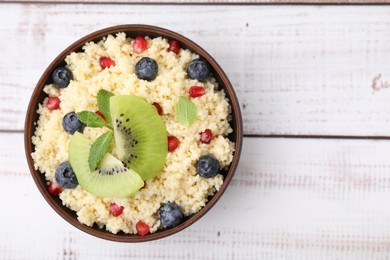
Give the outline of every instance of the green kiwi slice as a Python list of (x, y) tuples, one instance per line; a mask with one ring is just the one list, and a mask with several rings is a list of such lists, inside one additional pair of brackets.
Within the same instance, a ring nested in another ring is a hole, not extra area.
[(132, 169), (140, 175), (143, 180), (152, 178), (160, 173), (165, 164), (168, 151), (167, 136), (167, 130), (164, 122), (157, 112), (155, 107), (139, 97), (133, 96), (114, 96), (110, 98), (110, 112), (114, 129), (114, 134), (116, 147), (114, 151), (118, 159), (122, 161), (123, 165)]
[(98, 196), (112, 198), (125, 198), (134, 195), (140, 188), (144, 186), (144, 182), (141, 178), (135, 171), (124, 166), (122, 162), (109, 153), (107, 153), (94, 171), (90, 170), (88, 162), (88, 159), (92, 142), (80, 133), (76, 131), (70, 140), (68, 148), (69, 156), (69, 161), (80, 185), (86, 190), (91, 193)]

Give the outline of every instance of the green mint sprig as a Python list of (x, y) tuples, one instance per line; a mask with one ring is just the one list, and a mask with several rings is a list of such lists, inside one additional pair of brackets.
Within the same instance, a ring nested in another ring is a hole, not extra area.
[(102, 117), (95, 113), (90, 111), (82, 111), (77, 113), (77, 116), (80, 121), (85, 124), (89, 127), (101, 127), (105, 126), (111, 130), (113, 129), (111, 124), (112, 120), (110, 113), (110, 104), (109, 100), (114, 94), (111, 92), (102, 89), (98, 91), (97, 98), (97, 102), (99, 111), (103, 114), (107, 121), (105, 121)]
[(91, 171), (95, 170), (98, 164), (103, 158), (105, 154), (106, 154), (111, 143), (113, 139), (113, 132), (109, 130), (97, 138), (93, 144), (91, 146), (89, 155), (88, 160), (89, 167)]
[(197, 109), (195, 104), (190, 100), (180, 95), (179, 100), (176, 109), (176, 113), (177, 119), (179, 123), (185, 126), (189, 126), (193, 124), (195, 122), (197, 114)]
[(80, 121), (85, 124), (89, 127), (95, 127), (93, 128), (100, 127), (108, 126), (110, 125), (106, 124), (105, 120), (97, 114), (93, 112), (89, 111), (82, 111), (77, 113), (77, 116)]
[(110, 104), (109, 100), (114, 94), (108, 91), (104, 90), (99, 90), (97, 96), (97, 100), (98, 108), (100, 112), (105, 118), (104, 120), (101, 116), (94, 112), (88, 111), (82, 111), (77, 113), (77, 116), (80, 121), (90, 127), (96, 128), (101, 127), (106, 127), (111, 130), (109, 130), (97, 138), (91, 146), (88, 161), (89, 167), (91, 171), (95, 170), (97, 166), (103, 158), (107, 152), (110, 145), (113, 139), (113, 128), (111, 123), (112, 121), (110, 113)]

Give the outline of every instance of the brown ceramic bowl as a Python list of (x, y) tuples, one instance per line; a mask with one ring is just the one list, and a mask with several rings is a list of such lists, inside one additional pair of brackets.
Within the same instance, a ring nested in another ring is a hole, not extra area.
[[(85, 232), (94, 236), (109, 240), (121, 242), (143, 242), (163, 238), (178, 232), (186, 228), (199, 219), (212, 208), (225, 191), (231, 180), (237, 167), (241, 151), (243, 134), (242, 125), (242, 118), (238, 101), (232, 86), (226, 75), (214, 59), (204, 50), (194, 42), (179, 34), (159, 27), (144, 25), (121, 25), (100, 30), (92, 33), (80, 39), (71, 45), (58, 55), (43, 73), (36, 86), (31, 97), (26, 116), (24, 133), (25, 141), (25, 150), (28, 164), (33, 178), (38, 188), (46, 200), (57, 213), (68, 222), (77, 228)], [(94, 41), (100, 41), (103, 37), (118, 32), (125, 32), (128, 37), (135, 38), (137, 35), (148, 36), (152, 38), (160, 36), (169, 39), (175, 39), (179, 41), (182, 47), (188, 49), (204, 58), (210, 63), (214, 77), (217, 79), (220, 88), (225, 90), (233, 111), (231, 125), (233, 129), (233, 133), (229, 135), (230, 140), (235, 142), (235, 150), (233, 160), (228, 170), (224, 172), (224, 181), (221, 188), (214, 196), (210, 197), (208, 203), (197, 213), (191, 216), (185, 218), (181, 224), (173, 228), (159, 230), (155, 233), (144, 236), (132, 235), (121, 233), (113, 234), (96, 226), (90, 227), (80, 223), (77, 219), (76, 213), (63, 206), (59, 198), (51, 195), (47, 189), (47, 182), (43, 174), (34, 169), (34, 163), (31, 156), (34, 149), (31, 139), (35, 130), (34, 122), (38, 121), (38, 115), (36, 112), (38, 108), (38, 104), (42, 102), (46, 95), (43, 91), (44, 86), (49, 83), (52, 71), (59, 66), (65, 64), (64, 60), (67, 55), (74, 51), (78, 52), (82, 51), (81, 47), (87, 42)]]

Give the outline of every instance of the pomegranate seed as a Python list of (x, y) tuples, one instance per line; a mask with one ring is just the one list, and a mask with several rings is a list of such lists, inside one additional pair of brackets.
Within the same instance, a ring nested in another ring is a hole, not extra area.
[(170, 40), (169, 42), (168, 40), (169, 46), (168, 51), (171, 51), (177, 54), (181, 51), (180, 50), (181, 47), (178, 41), (176, 40)]
[(172, 152), (173, 151), (178, 147), (179, 143), (179, 141), (177, 137), (173, 136), (168, 136), (168, 151)]
[(50, 110), (55, 110), (59, 108), (60, 106), (60, 102), (61, 102), (59, 98), (57, 97), (49, 97), (47, 103), (47, 108)]
[(121, 215), (124, 209), (124, 206), (119, 206), (115, 203), (111, 203), (110, 206), (110, 211), (112, 215), (116, 217)]
[(137, 222), (136, 226), (137, 232), (139, 236), (144, 236), (150, 232), (150, 228), (149, 227), (145, 222), (141, 221), (140, 221), (138, 222)]
[(202, 96), (205, 94), (205, 89), (203, 87), (199, 86), (191, 86), (189, 90), (189, 93), (190, 97), (194, 98)]
[(134, 41), (133, 46), (134, 53), (135, 52), (139, 54), (143, 52), (147, 49), (147, 41), (144, 37), (140, 36), (137, 36)]
[(115, 66), (116, 65), (115, 61), (108, 57), (101, 57), (99, 61), (100, 61), (100, 65), (102, 69), (108, 68), (112, 66)]
[(206, 129), (205, 131), (200, 133), (200, 141), (205, 144), (209, 144), (211, 142), (212, 136), (213, 138), (212, 131), (210, 129)]
[(156, 108), (159, 115), (162, 115), (163, 113), (162, 107), (157, 103), (155, 102), (151, 105), (154, 105)]
[(48, 186), (48, 190), (50, 193), (51, 194), (55, 196), (58, 196), (62, 191), (62, 190), (61, 186), (58, 185), (53, 182), (50, 182)]
[(107, 124), (108, 122), (105, 116), (104, 117), (104, 113), (103, 115), (100, 111), (96, 111), (95, 113), (104, 119), (104, 120)]

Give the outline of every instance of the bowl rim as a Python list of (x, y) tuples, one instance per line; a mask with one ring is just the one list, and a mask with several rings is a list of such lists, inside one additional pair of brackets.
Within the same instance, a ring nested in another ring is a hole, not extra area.
[[(217, 202), (226, 190), (233, 177), (238, 165), (242, 148), (243, 134), (243, 125), (239, 102), (235, 93), (233, 87), (225, 73), (213, 57), (197, 44), (186, 37), (180, 34), (167, 29), (151, 25), (139, 24), (123, 24), (109, 27), (92, 32), (74, 42), (59, 54), (47, 67), (35, 86), (29, 102), (26, 114), (24, 129), (24, 139), (25, 153), (30, 172), (37, 187), (44, 198), (55, 211), (66, 221), (78, 229), (88, 234), (102, 239), (119, 242), (146, 242), (170, 236), (190, 226), (206, 214)], [(233, 158), (220, 189), (209, 199), (204, 207), (199, 211), (177, 226), (172, 228), (166, 229), (144, 236), (129, 234), (118, 235), (110, 232), (104, 229), (96, 229), (81, 223), (71, 215), (64, 211), (65, 207), (53, 196), (47, 191), (47, 181), (41, 176), (45, 176), (35, 169), (33, 160), (31, 154), (33, 151), (32, 137), (35, 131), (35, 123), (34, 118), (39, 102), (39, 97), (43, 94), (43, 89), (53, 70), (55, 68), (64, 61), (65, 57), (73, 51), (77, 51), (86, 43), (92, 41), (96, 42), (108, 35), (114, 35), (120, 32), (125, 32), (128, 38), (129, 33), (136, 35), (142, 35), (147, 36), (153, 34), (169, 39), (176, 39), (183, 45), (208, 61), (215, 72), (220, 81), (218, 85), (223, 85), (232, 108), (232, 113), (235, 119), (235, 128), (233, 128), (235, 133), (235, 144)]]

